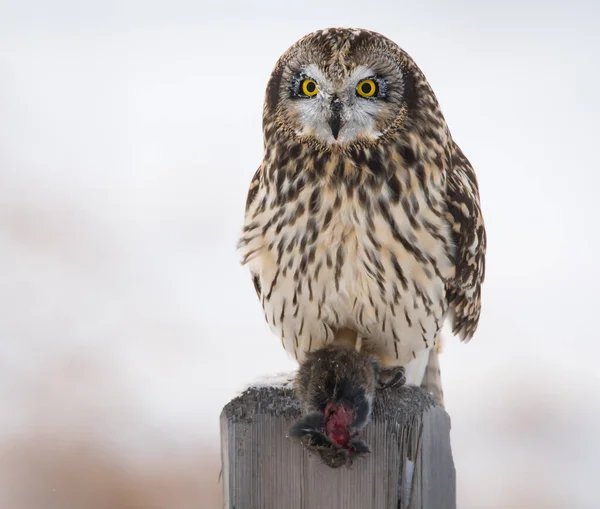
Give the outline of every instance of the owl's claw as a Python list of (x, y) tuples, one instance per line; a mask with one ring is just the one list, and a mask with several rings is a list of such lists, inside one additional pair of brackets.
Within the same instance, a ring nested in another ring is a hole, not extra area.
[(378, 383), (377, 388), (380, 389), (394, 388), (398, 388), (406, 384), (405, 370), (403, 366), (396, 366), (398, 367), (385, 368), (381, 368), (379, 375)]

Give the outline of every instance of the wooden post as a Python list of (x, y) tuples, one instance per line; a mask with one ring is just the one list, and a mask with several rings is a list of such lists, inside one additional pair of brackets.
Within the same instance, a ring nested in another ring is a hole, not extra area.
[(441, 406), (428, 394), (415, 386), (377, 391), (372, 420), (361, 434), (372, 451), (367, 457), (359, 459), (349, 468), (332, 469), (322, 464), (318, 456), (309, 452), (299, 443), (286, 436), (290, 426), (300, 415), (300, 406), (294, 395), (293, 388), (290, 383), (252, 387), (226, 405), (221, 413), (221, 434), (225, 509), (456, 509), (455, 472), (450, 445), (450, 418)]

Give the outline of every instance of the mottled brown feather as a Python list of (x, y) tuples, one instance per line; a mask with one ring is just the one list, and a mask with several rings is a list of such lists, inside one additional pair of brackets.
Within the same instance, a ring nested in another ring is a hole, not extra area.
[(470, 163), (456, 144), (452, 143), (450, 154), (450, 166), (447, 173), (447, 216), (452, 228), (453, 237), (456, 247), (455, 260), (455, 277), (447, 283), (447, 297), (450, 307), (450, 316), (453, 333), (457, 335), (464, 341), (470, 340), (477, 328), (481, 307), (481, 287), (485, 278), (486, 233), (479, 200), (479, 190), (475, 173)]

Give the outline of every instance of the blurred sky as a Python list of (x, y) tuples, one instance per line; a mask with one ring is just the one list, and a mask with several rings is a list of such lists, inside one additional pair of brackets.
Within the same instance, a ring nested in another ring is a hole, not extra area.
[(162, 0), (87, 1), (0, 1), (0, 509), (220, 508), (218, 415), (223, 405), (244, 385), (260, 375), (295, 368), (265, 323), (246, 270), (239, 266), (235, 245), (242, 221), (247, 186), (262, 157), (261, 111), (265, 85), (278, 56), (303, 34), (329, 26), (356, 26), (381, 32), (406, 49), (424, 71), (438, 97), (453, 135), (477, 170), (489, 240), (488, 270), (479, 332), (468, 346), (447, 335), (442, 367), (458, 476), (460, 509), (598, 508), (596, 480), (600, 470), (600, 396), (598, 312), (599, 258), (598, 69), (600, 9), (594, 1), (415, 2), (333, 0), (325, 3)]

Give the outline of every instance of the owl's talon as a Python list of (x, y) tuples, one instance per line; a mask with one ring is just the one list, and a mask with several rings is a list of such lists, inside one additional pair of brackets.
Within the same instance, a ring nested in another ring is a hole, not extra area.
[(403, 366), (399, 366), (397, 367), (387, 368), (383, 368), (380, 370), (377, 388), (379, 389), (396, 388), (402, 387), (406, 383), (405, 370)]

